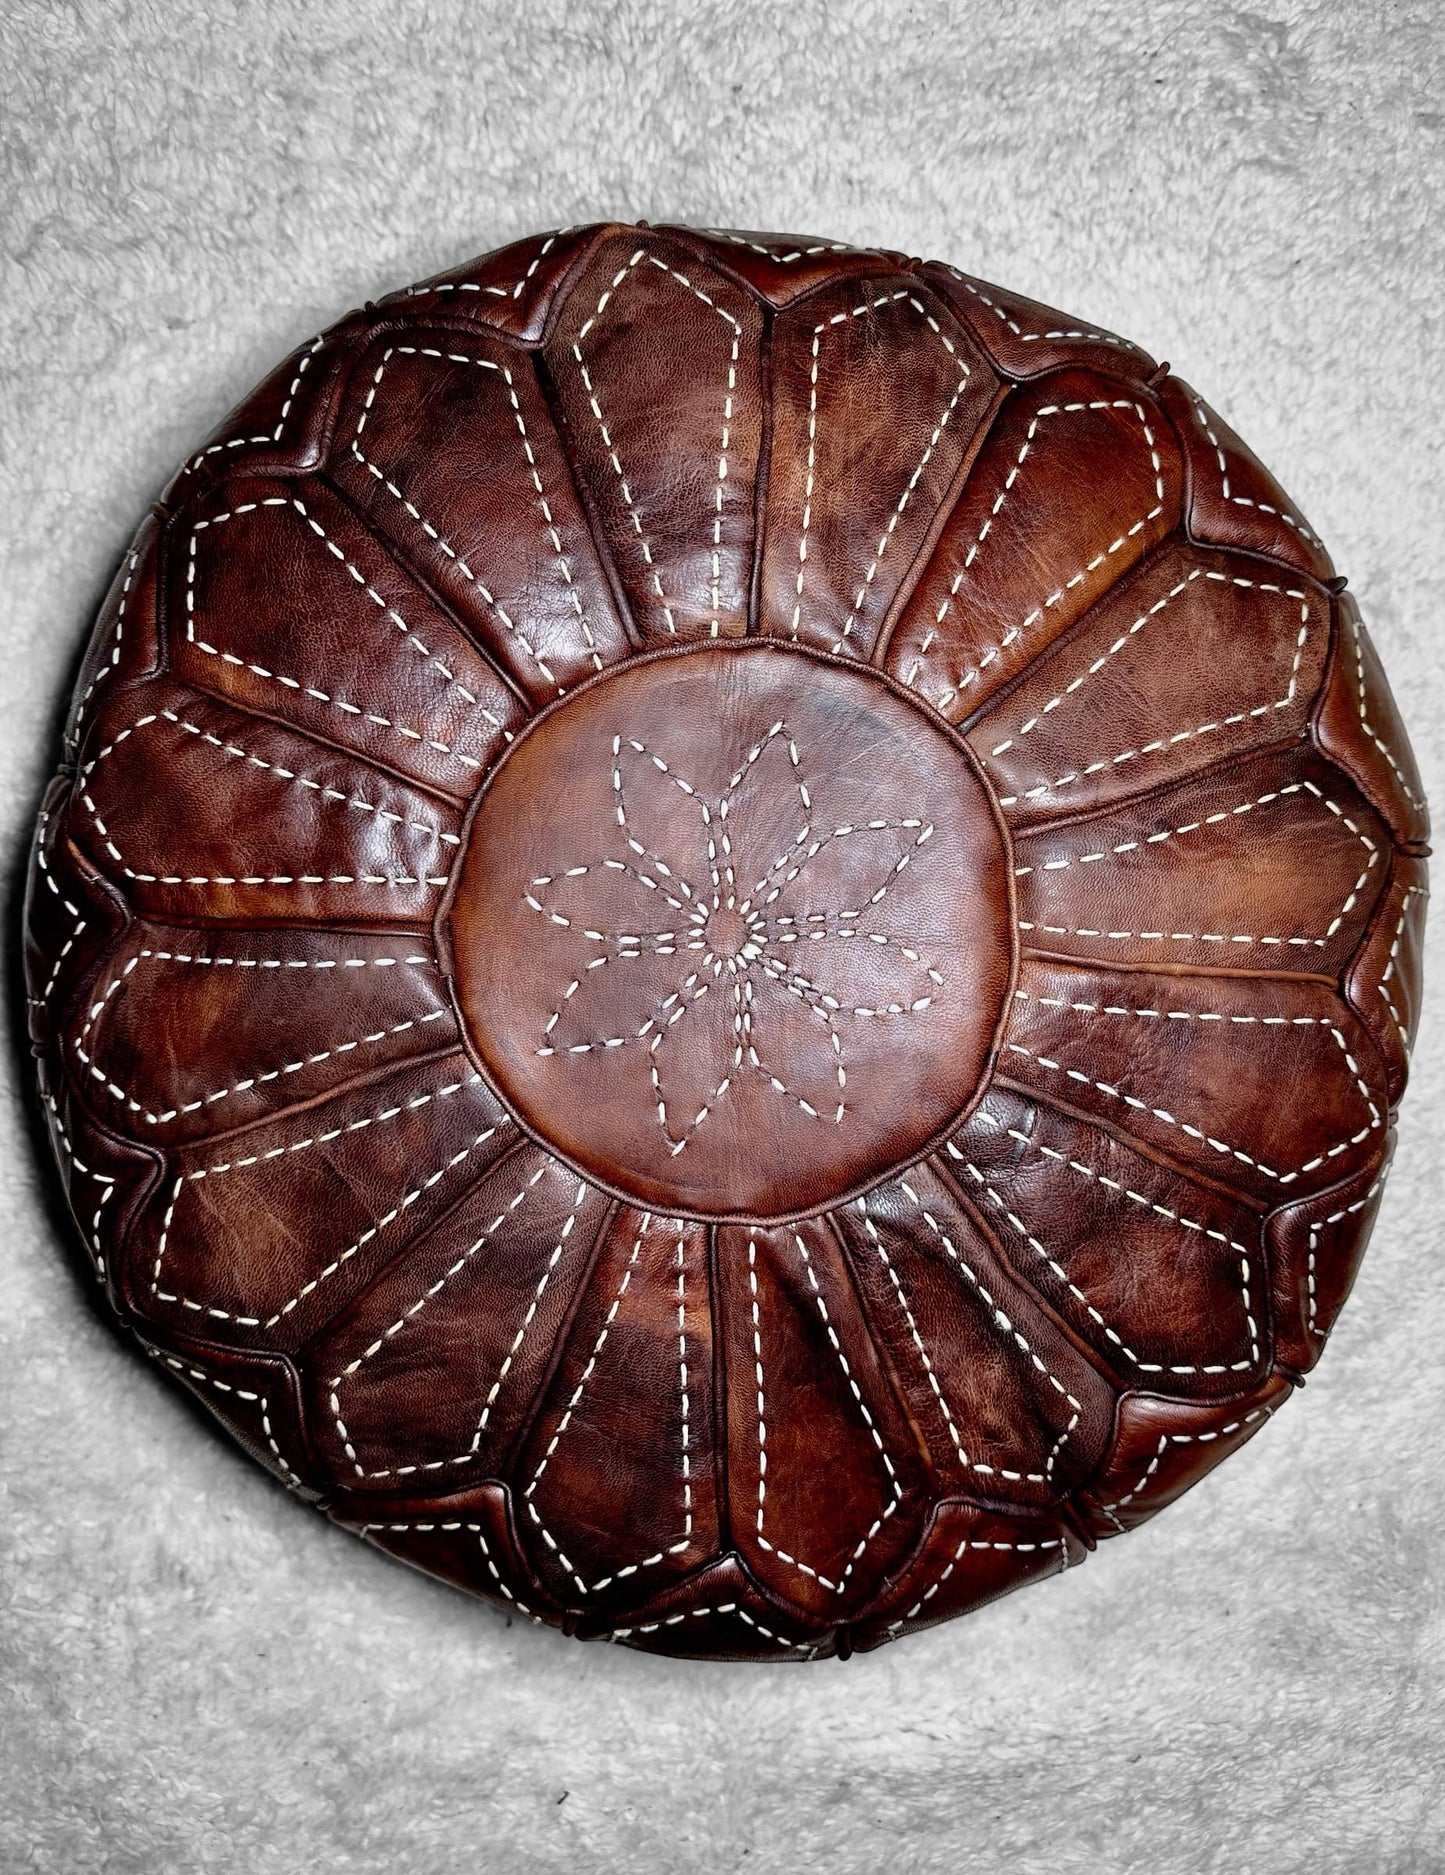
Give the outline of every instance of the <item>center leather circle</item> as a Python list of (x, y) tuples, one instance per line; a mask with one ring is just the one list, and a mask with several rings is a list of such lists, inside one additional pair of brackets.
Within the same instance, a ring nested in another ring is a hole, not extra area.
[(525, 1127), (593, 1179), (665, 1215), (777, 1218), (824, 1206), (914, 1158), (968, 1111), (984, 1078), (1012, 979), (1013, 925), (1009, 859), (996, 807), (962, 742), (903, 690), (874, 672), (771, 642), (748, 639), (641, 657), (591, 682), (537, 719), (498, 765), (474, 808), (444, 925), (458, 1008), (479, 1065)]

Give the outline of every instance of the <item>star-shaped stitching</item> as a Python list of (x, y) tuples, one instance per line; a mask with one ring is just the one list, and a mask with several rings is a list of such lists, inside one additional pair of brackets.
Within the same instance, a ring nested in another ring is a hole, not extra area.
[[(907, 936), (874, 928), (889, 892), (934, 834), (933, 824), (917, 817), (834, 824), (816, 811), (787, 722), (779, 720), (751, 747), (718, 799), (709, 798), (645, 743), (619, 734), (613, 738), (611, 784), (620, 851), (530, 879), (524, 901), (550, 923), (576, 931), (595, 951), (566, 986), (546, 1022), (536, 1050), (540, 1057), (578, 1056), (641, 1045), (646, 1049), (657, 1122), (671, 1154), (679, 1154), (743, 1075), (759, 1074), (811, 1120), (841, 1124), (847, 1111), (846, 1022), (912, 1016), (927, 1010), (945, 979)], [(859, 1004), (829, 989), (828, 955), (845, 942), (875, 946), (869, 974), (891, 967), (890, 1000)], [(818, 855), (845, 845), (864, 850), (842, 870), (852, 905), (810, 903), (810, 870)], [(610, 1011), (631, 1008), (630, 1019), (611, 1018), (608, 1033), (586, 1025), (589, 1006), (604, 999)], [(799, 946), (813, 946), (821, 964), (801, 967)], [(620, 970), (629, 978), (620, 996), (615, 981)]]

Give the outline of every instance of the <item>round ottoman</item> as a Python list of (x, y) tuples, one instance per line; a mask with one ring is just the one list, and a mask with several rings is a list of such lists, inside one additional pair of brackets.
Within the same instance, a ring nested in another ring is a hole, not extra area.
[(182, 467), (125, 557), (87, 653), (34, 849), (26, 950), (40, 1083), (71, 1207), (119, 1319), (280, 1480), (373, 1544), (532, 1619), (670, 1654), (796, 1660), (870, 1647), (1062, 1570), (1162, 1508), (1262, 1426), (1314, 1362), (1350, 1286), (1379, 1200), (1418, 1007), (1427, 825), (1419, 777), (1360, 615), (1296, 506), (1207, 404), (1132, 344), (944, 266), (815, 240), (601, 226), (526, 241), (352, 315), (287, 360)]

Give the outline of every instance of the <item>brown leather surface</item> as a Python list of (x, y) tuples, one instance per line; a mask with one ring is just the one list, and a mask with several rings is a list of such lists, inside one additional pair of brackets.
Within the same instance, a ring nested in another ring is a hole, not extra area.
[(1418, 775), (1365, 626), (1300, 511), (1209, 406), (1118, 337), (946, 267), (784, 235), (603, 227), (537, 237), (385, 300), (297, 350), (183, 465), (122, 565), (96, 625), (37, 834), (25, 939), (39, 1080), (72, 1210), (99, 1279), (139, 1343), (287, 1485), (384, 1550), (576, 1635), (685, 1655), (794, 1659), (875, 1646), (1082, 1560), (1088, 1546), (1155, 1513), (1263, 1424), (1317, 1357), (1353, 1279), (1379, 1199), (1419, 1008), (1427, 823)]

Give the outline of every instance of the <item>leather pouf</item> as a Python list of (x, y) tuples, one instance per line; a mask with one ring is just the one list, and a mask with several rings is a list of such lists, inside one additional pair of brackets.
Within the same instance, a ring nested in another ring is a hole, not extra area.
[(1427, 823), (1417, 771), (1358, 611), (1300, 513), (1225, 422), (1134, 345), (941, 265), (794, 238), (608, 226), (529, 240), (351, 316), (293, 356), (183, 467), (128, 552), (94, 633), (36, 843), (26, 939), (39, 1074), (70, 1201), (115, 1309), (145, 1348), (293, 1490), (391, 1553), (543, 1622), (674, 1654), (790, 1660), (869, 1647), (1059, 1571), (1166, 1505), (1276, 1412), (1315, 1358), (1349, 1288), (1378, 1203), (1418, 1005)]

